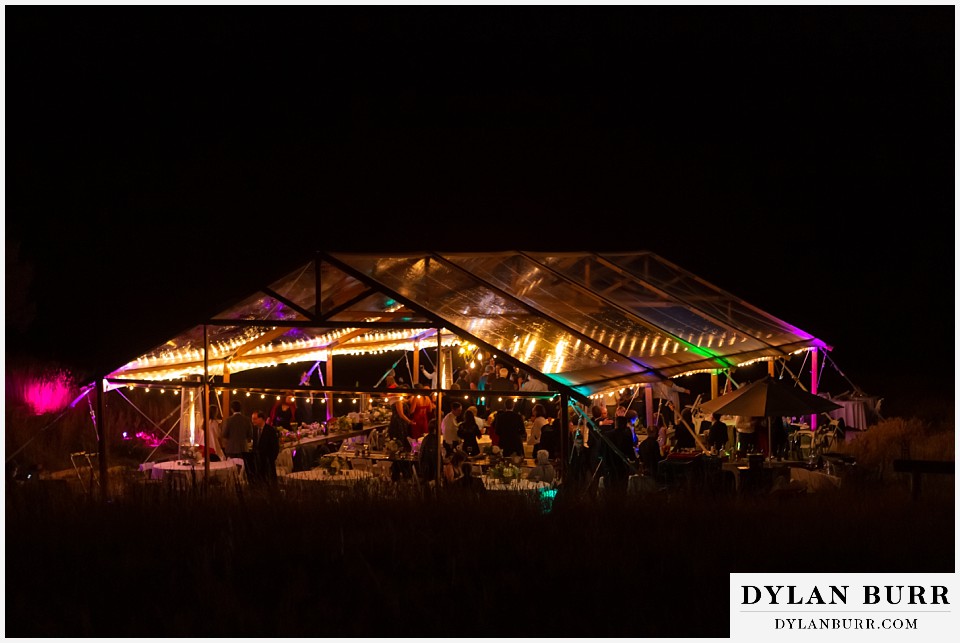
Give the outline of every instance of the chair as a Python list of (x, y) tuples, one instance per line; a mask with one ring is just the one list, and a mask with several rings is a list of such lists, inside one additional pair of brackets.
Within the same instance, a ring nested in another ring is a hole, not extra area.
[(828, 426), (820, 430), (815, 434), (814, 439), (813, 449), (816, 454), (821, 454), (830, 450), (836, 440), (836, 431), (837, 421), (833, 420)]
[(355, 470), (362, 471), (372, 471), (372, 461), (367, 458), (354, 458), (350, 460), (351, 468)]
[(391, 480), (391, 469), (389, 461), (380, 461), (371, 464), (371, 469), (370, 469), (374, 476), (382, 480)]
[(276, 460), (277, 476), (285, 476), (293, 472), (294, 468), (292, 454), (290, 449), (283, 449), (278, 456)]
[(792, 450), (796, 459), (801, 460), (807, 459), (813, 451), (814, 445), (814, 433), (806, 429), (798, 429), (792, 433)]

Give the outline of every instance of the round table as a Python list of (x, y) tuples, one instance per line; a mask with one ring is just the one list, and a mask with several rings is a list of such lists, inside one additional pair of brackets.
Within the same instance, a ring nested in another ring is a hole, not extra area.
[[(190, 476), (192, 471), (199, 479), (205, 474), (204, 463), (190, 464), (183, 461), (167, 461), (154, 464), (151, 470), (151, 479), (161, 479), (170, 474), (185, 475)], [(239, 477), (242, 479), (243, 461), (239, 459), (234, 459), (225, 461), (209, 462), (210, 478), (223, 478), (232, 482)]]

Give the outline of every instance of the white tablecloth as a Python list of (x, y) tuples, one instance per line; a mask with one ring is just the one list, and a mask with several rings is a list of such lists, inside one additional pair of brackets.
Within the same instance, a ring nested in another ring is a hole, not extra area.
[[(199, 480), (204, 476), (205, 470), (202, 462), (196, 465), (179, 463), (183, 461), (168, 461), (154, 464), (150, 470), (152, 479), (161, 479), (171, 472), (184, 472), (187, 476), (196, 475)], [(223, 478), (230, 481), (243, 480), (243, 459), (235, 458), (229, 460), (209, 463), (211, 478)]]
[(301, 481), (336, 484), (354, 484), (360, 481), (367, 480), (372, 480), (374, 477), (372, 472), (352, 469), (343, 470), (338, 474), (332, 474), (321, 468), (318, 468), (307, 471), (303, 471), (292, 473), (282, 477), (283, 480)]
[(535, 482), (523, 479), (518, 480), (507, 484), (504, 484), (499, 481), (485, 475), (481, 477), (487, 489), (493, 491), (529, 491), (547, 488), (550, 488), (550, 483), (542, 482)]
[(861, 400), (836, 400), (835, 398), (832, 402), (841, 405), (842, 408), (830, 412), (829, 416), (834, 419), (844, 418), (843, 419), (846, 426), (860, 429), (867, 429), (866, 403)]

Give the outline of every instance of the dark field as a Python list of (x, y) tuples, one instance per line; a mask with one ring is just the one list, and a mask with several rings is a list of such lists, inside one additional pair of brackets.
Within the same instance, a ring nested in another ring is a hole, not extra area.
[(665, 493), (604, 500), (560, 492), (550, 513), (521, 498), (420, 497), (411, 488), (387, 498), (358, 492), (336, 495), (304, 487), (271, 494), (250, 488), (176, 492), (164, 486), (125, 483), (111, 503), (103, 503), (51, 482), (7, 487), (6, 504), (6, 635), (14, 637), (433, 637), (729, 637), (728, 572), (941, 572), (954, 570), (954, 494), (951, 480), (925, 486), (922, 498), (912, 501), (904, 485), (854, 479), (836, 494), (701, 497), (687, 493)]

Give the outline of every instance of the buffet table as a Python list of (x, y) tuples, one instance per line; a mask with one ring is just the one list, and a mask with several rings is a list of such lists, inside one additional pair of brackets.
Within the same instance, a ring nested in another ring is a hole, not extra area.
[[(293, 464), (293, 472), (309, 470), (316, 459), (316, 452), (319, 447), (327, 444), (366, 436), (374, 429), (384, 429), (387, 424), (370, 424), (358, 429), (342, 432), (338, 432), (301, 438), (295, 442), (281, 441), (279, 454), (277, 459), (277, 463), (289, 462)], [(307, 465), (301, 465), (304, 461)]]

